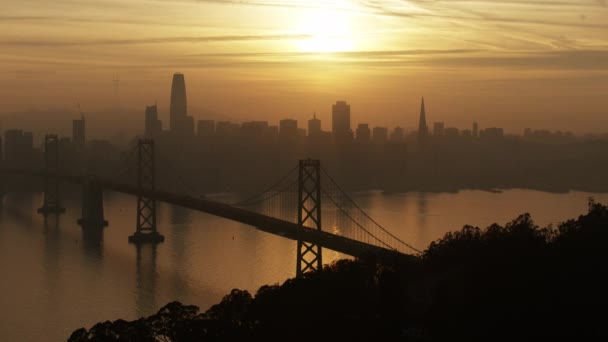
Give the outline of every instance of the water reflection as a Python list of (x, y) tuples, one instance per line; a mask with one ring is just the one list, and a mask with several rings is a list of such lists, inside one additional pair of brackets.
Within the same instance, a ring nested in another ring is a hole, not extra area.
[(170, 214), (170, 223), (174, 225), (184, 225), (190, 222), (190, 210), (188, 209), (177, 206), (169, 206)]
[(44, 280), (46, 284), (47, 300), (45, 303), (50, 308), (60, 304), (60, 300), (57, 295), (57, 292), (61, 290), (59, 282), (59, 276), (61, 264), (61, 254), (62, 250), (61, 245), (60, 219), (59, 215), (52, 214), (50, 215), (44, 215), (43, 222), (43, 248), (42, 259)]
[[(189, 209), (176, 206), (169, 206), (171, 227), (171, 238), (169, 242), (171, 249), (171, 265), (188, 265), (189, 248), (192, 242), (188, 240), (191, 236), (191, 216), (192, 214)], [(180, 272), (181, 268), (176, 268), (171, 272), (170, 285), (173, 298), (180, 298), (187, 290), (187, 282)]]
[(82, 242), (83, 251), (85, 255), (86, 259), (93, 263), (93, 264), (98, 265), (101, 263), (103, 256), (103, 249), (104, 227), (90, 227), (84, 226), (81, 228), (82, 234)]
[(33, 197), (35, 196), (31, 193), (25, 193), (11, 193), (6, 196), (6, 199), (4, 209), (6, 212), (16, 219), (20, 221), (24, 227), (31, 229), (33, 220), (32, 214), (34, 210)]
[(146, 316), (157, 310), (156, 296), (156, 292), (158, 277), (156, 266), (157, 262), (157, 244), (151, 243), (149, 244), (139, 244), (135, 245), (136, 255), (136, 285), (137, 289), (136, 294), (136, 310), (138, 317)]
[[(57, 220), (51, 215), (43, 226), (43, 217), (35, 213), (41, 202), (41, 194), (9, 193), (4, 197), (4, 211), (0, 217), (0, 273), (7, 276), (0, 280), (0, 300), (9, 310), (0, 315), (0, 326), (10, 331), (0, 337), (4, 341), (31, 341), (64, 340), (74, 329), (110, 319), (134, 319), (152, 314), (169, 301), (177, 300), (206, 309), (235, 287), (255, 292), (261, 285), (279, 283), (295, 275), (296, 242), (263, 232), (235, 222), (196, 212), (160, 204), (159, 229), (168, 238), (163, 244), (138, 246), (127, 244), (127, 237), (134, 229), (136, 205), (133, 197), (109, 192), (103, 201), (112, 226), (99, 230), (82, 230), (75, 222), (79, 215), (80, 198), (78, 193), (65, 199), (68, 211)], [(608, 194), (570, 193), (560, 195), (521, 190), (511, 190), (498, 194), (475, 191), (464, 191), (457, 194), (417, 194), (391, 195), (362, 193), (353, 195), (355, 202), (372, 217), (403, 240), (421, 249), (447, 232), (468, 224), (485, 227), (494, 222), (504, 224), (525, 210), (531, 212), (538, 225), (575, 217), (586, 211), (588, 198), (592, 194), (599, 203), (608, 203)], [(349, 229), (347, 223), (330, 201), (323, 199), (323, 230), (347, 234)], [(323, 253), (324, 261), (330, 262), (339, 255), (326, 249)], [(234, 203), (236, 195), (229, 194), (215, 197)], [(350, 210), (347, 199), (337, 197), (336, 201)], [(263, 204), (251, 208), (263, 210)]]
[[(417, 227), (417, 241), (427, 241), (428, 235), (429, 235), (428, 228), (427, 218), (428, 214), (428, 200), (427, 198), (428, 194), (423, 192), (417, 193), (417, 213), (416, 217)], [(418, 246), (423, 246), (423, 243), (418, 243)]]

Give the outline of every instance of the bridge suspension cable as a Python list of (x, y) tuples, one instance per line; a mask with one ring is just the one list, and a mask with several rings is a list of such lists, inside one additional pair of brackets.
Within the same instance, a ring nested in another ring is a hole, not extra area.
[[(370, 216), (346, 193), (329, 174), (325, 168), (321, 167), (321, 170), (334, 187), (338, 190), (338, 193), (346, 199), (363, 217), (363, 219), (367, 220), (380, 230), (379, 231), (385, 235), (390, 239), (398, 243), (419, 254), (423, 253), (416, 248), (405, 242), (385, 228)], [(392, 249), (398, 250), (397, 246), (390, 246), (386, 241), (382, 240), (375, 234), (371, 233), (368, 229), (364, 228), (362, 224), (353, 218), (351, 214), (348, 214), (346, 210), (334, 200), (330, 194), (324, 191), (325, 194), (339, 210), (357, 226), (365, 232), (371, 237), (386, 246)]]
[[(238, 206), (248, 206), (265, 202), (272, 199), (277, 196), (279, 196), (284, 193), (295, 193), (295, 191), (287, 191), (291, 189), (295, 189), (295, 185), (299, 182), (296, 180), (290, 183), (284, 187), (275, 191), (269, 190), (259, 194), (244, 201), (240, 201), (231, 205)], [(272, 193), (266, 197), (258, 198), (265, 193)]]
[(379, 243), (390, 249), (396, 249), (391, 246), (376, 236), (365, 228), (352, 217), (345, 209), (340, 206), (337, 202), (329, 193), (324, 190), (322, 190), (323, 194), (337, 207), (340, 211), (356, 225), (371, 237)]
[[(286, 186), (278, 190), (273, 192), (273, 194), (265, 198), (259, 199), (261, 196), (274, 190), (291, 176), (298, 168), (297, 164), (295, 167), (290, 170), (278, 181), (269, 186), (263, 190), (258, 192), (254, 195), (246, 199), (233, 204), (231, 205), (237, 206), (241, 206), (255, 204), (260, 203), (273, 198), (283, 192), (287, 190), (292, 186), (296, 184), (298, 180), (296, 179)], [(257, 201), (253, 201), (257, 199)]]
[[(321, 189), (322, 197), (328, 199), (330, 206), (323, 205), (322, 225), (326, 231), (330, 231), (334, 234), (341, 235), (384, 248), (402, 252), (421, 254), (421, 251), (405, 242), (385, 228), (362, 209), (337, 183), (329, 174), (326, 169), (321, 168), (327, 183)], [(258, 212), (285, 220), (292, 221), (298, 217), (297, 208), (298, 178), (288, 181), (298, 168), (298, 165), (290, 170), (279, 180), (254, 195), (230, 205), (245, 207), (255, 207)], [(330, 207), (335, 207), (336, 211), (332, 211)]]

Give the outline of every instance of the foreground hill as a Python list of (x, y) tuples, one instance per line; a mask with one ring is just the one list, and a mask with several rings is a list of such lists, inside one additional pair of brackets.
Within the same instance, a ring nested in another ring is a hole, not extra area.
[(240, 339), (301, 340), (312, 338), (332, 338), (366, 340), (403, 340), (407, 341), (484, 339), (497, 340), (523, 339), (533, 337), (570, 337), (578, 339), (608, 335), (603, 312), (607, 306), (608, 240), (608, 207), (590, 202), (588, 214), (553, 227), (538, 228), (527, 213), (522, 215), (503, 227), (495, 224), (485, 229), (467, 226), (432, 243), (417, 261), (409, 264), (381, 265), (371, 260), (341, 260), (301, 279), (291, 279), (280, 285), (262, 286), (255, 295), (235, 288), (220, 302), (201, 314), (198, 307), (174, 302), (168, 304), (155, 315), (130, 322), (122, 320), (98, 323), (88, 330), (82, 328), (73, 332), (68, 341), (220, 341)]

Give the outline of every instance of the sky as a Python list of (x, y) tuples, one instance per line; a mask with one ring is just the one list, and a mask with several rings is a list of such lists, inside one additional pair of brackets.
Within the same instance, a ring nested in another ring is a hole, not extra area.
[(280, 118), (296, 118), (302, 128), (315, 111), (327, 130), (331, 127), (331, 104), (340, 99), (350, 103), (352, 124), (365, 122), (373, 125), (416, 129), (421, 96), (425, 97), (428, 123), (442, 121), (448, 126), (469, 128), (474, 120), (482, 127), (504, 127), (507, 132), (521, 133), (525, 127), (582, 132), (608, 132), (608, 0), (340, 0), (334, 1), (312, 0), (2, 0), (0, 19), (0, 113), (53, 108), (75, 110), (78, 103), (84, 111), (97, 111), (118, 107), (141, 109), (142, 120), (145, 106), (157, 102), (166, 125), (172, 73), (185, 73), (190, 114), (199, 120), (213, 113), (235, 121), (266, 120), (276, 124)]

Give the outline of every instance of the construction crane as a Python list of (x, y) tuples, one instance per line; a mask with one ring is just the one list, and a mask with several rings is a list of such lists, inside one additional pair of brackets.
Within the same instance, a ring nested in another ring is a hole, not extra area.
[(79, 102), (77, 102), (78, 113), (80, 114), (80, 118), (83, 120), (84, 120), (84, 116), (82, 110), (81, 112), (81, 107)]

